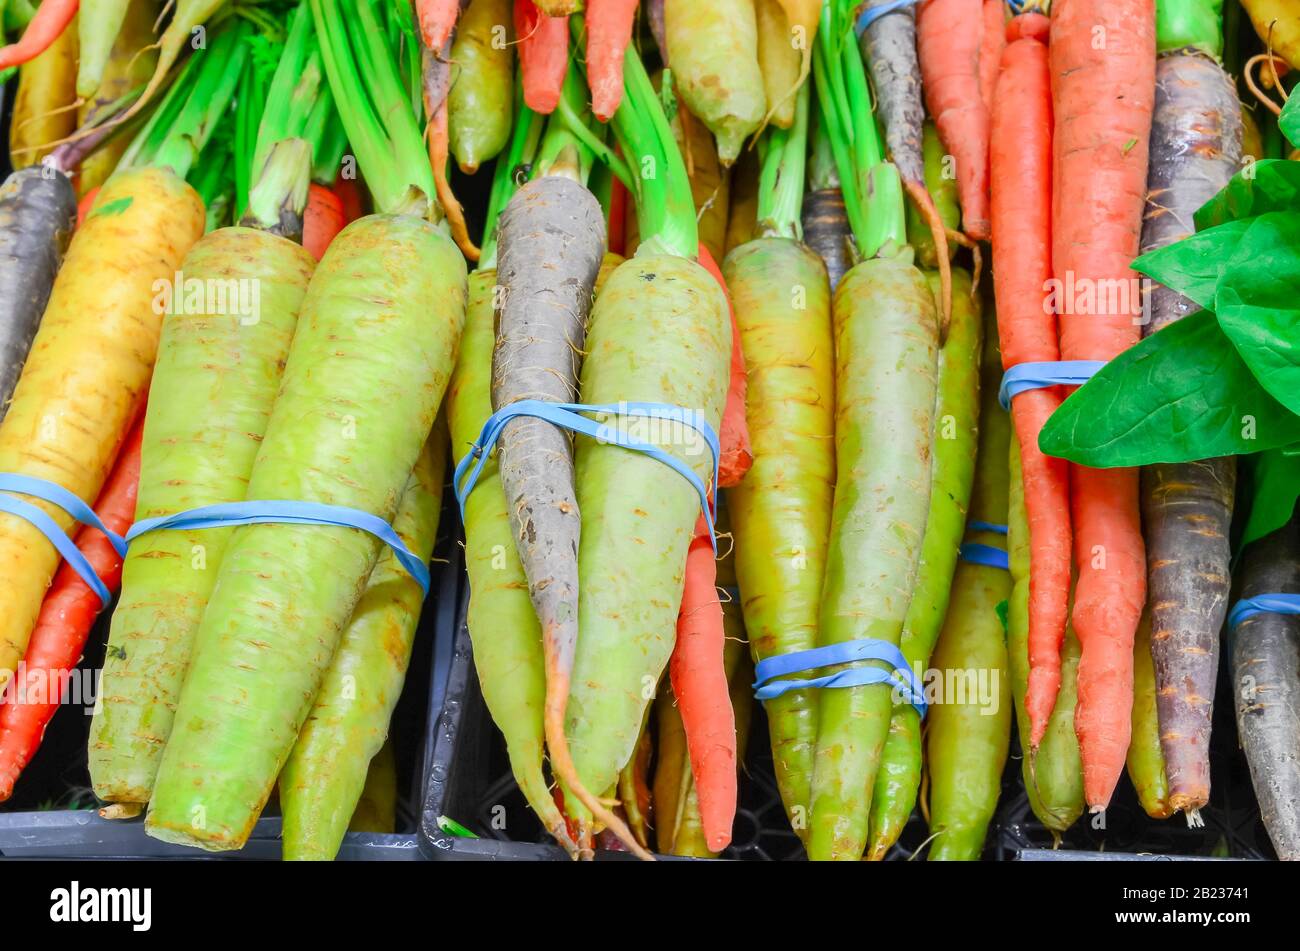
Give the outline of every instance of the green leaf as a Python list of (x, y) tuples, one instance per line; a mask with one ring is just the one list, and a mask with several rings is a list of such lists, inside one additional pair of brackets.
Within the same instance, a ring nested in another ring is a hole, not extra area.
[(1238, 546), (1240, 548), (1281, 528), (1291, 519), (1300, 491), (1300, 458), (1283, 449), (1260, 453), (1252, 458), (1249, 515)]
[(1300, 412), (1300, 215), (1288, 212), (1272, 212), (1255, 218), (1224, 267), (1213, 306), (1220, 325), (1260, 384), (1293, 412)]
[(1264, 159), (1252, 163), (1236, 174), (1229, 183), (1195, 213), (1194, 219), (1197, 230), (1203, 231), (1228, 221), (1248, 218), (1272, 211), (1300, 211), (1300, 162), (1276, 159)]
[(1300, 439), (1300, 419), (1262, 388), (1220, 328), (1214, 314), (1202, 310), (1168, 326), (1112, 360), (1086, 384), (1071, 395), (1049, 419), (1039, 437), (1043, 452), (1096, 468), (1198, 460), (1214, 456), (1244, 454), (1285, 445)]
[(1193, 301), (1202, 308), (1213, 309), (1216, 288), (1223, 265), (1229, 258), (1250, 225), (1250, 221), (1230, 221), (1153, 251), (1139, 257), (1133, 262), (1132, 267)]
[(1278, 119), (1279, 128), (1293, 146), (1300, 146), (1300, 104), (1294, 103), (1288, 99)]

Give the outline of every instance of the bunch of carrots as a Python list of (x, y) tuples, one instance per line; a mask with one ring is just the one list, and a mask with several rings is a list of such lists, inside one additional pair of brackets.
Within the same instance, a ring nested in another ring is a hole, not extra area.
[[(1242, 162), (1244, 121), (1227, 71), (1221, 0), (713, 0), (270, 0), (252, 5), (209, 0), (42, 0), (0, 60), (19, 75), (10, 146), (15, 171), (0, 189), (0, 558), (12, 567), (0, 581), (0, 802), (16, 792), (92, 636), (107, 642), (86, 758), (104, 817), (142, 820), (150, 836), (215, 852), (241, 848), (266, 808), (280, 810), (286, 858), (331, 859), (363, 813), (367, 777), (392, 776), (389, 726), (418, 630), (449, 472), (464, 534), (468, 627), (484, 699), (505, 740), (515, 781), (548, 836), (575, 860), (604, 848), (716, 857), (730, 846), (752, 721), (765, 723), (784, 815), (810, 859), (885, 859), (919, 808), (931, 859), (979, 859), (999, 802), (1016, 719), (1023, 784), (1036, 817), (1059, 837), (1088, 810), (1100, 829), (1126, 769), (1146, 813), (1196, 824), (1209, 801), (1211, 713), (1230, 586), (1235, 467), (1229, 459), (1093, 470), (1043, 452), (1038, 434), (1086, 372), (1196, 308), (1165, 286), (1136, 290), (1133, 259), (1177, 240)], [(93, 508), (112, 537), (46, 499), (3, 487), (9, 475), (47, 481)], [(1260, 30), (1276, 84), (1298, 48), (1292, 21)], [(1275, 4), (1246, 3), (1257, 28)]]

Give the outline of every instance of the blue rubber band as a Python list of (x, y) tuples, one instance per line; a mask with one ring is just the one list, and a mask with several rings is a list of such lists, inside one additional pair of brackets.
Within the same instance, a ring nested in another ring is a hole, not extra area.
[(85, 556), (55, 521), (42, 510), (35, 506), (8, 495), (0, 494), (0, 510), (23, 519), (39, 530), (50, 542), (64, 559), (99, 598), (104, 609), (111, 604), (112, 596)]
[(890, 0), (885, 3), (864, 9), (856, 21), (855, 30), (856, 35), (860, 38), (870, 25), (887, 14), (901, 10), (918, 2), (918, 0)]
[[(122, 537), (108, 528), (90, 506), (76, 495), (58, 484), (32, 476), (10, 473), (0, 473), (0, 493), (15, 493), (39, 498), (58, 507), (77, 522), (94, 528), (103, 533), (120, 557), (126, 557), (126, 543)], [(113, 599), (111, 594), (81, 551), (57, 522), (38, 507), (6, 494), (0, 494), (0, 510), (23, 519), (40, 531), (99, 598), (103, 607), (107, 608)]]
[(1015, 365), (1005, 371), (999, 390), (999, 401), (1004, 410), (1009, 410), (1012, 398), (1025, 391), (1059, 385), (1081, 385), (1086, 382), (1105, 365), (1105, 361), (1083, 360), (1030, 362)]
[(1273, 593), (1259, 595), (1238, 601), (1229, 612), (1228, 619), (1229, 628), (1234, 628), (1243, 621), (1258, 614), (1300, 615), (1300, 594), (1283, 594)]
[(1005, 550), (992, 546), (976, 543), (968, 543), (960, 546), (959, 553), (960, 559), (966, 562), (1005, 570), (1009, 570), (1009, 555)]
[(990, 532), (1007, 536), (1009, 529), (1007, 525), (993, 523), (977, 520), (973, 520), (967, 523), (967, 529), (970, 531), (981, 531)]
[[(927, 706), (922, 685), (897, 646), (879, 639), (867, 638), (769, 657), (758, 662), (755, 667), (755, 698), (762, 701), (772, 699), (792, 690), (820, 688), (843, 688), (883, 684), (889, 684), (902, 691), (907, 701), (924, 718)], [(872, 667), (851, 668), (828, 675), (810, 679), (779, 680), (775, 678), (831, 666), (873, 660), (892, 665), (893, 671)]]
[(292, 500), (251, 500), (204, 506), (171, 515), (142, 520), (134, 524), (126, 535), (127, 543), (148, 532), (163, 530), (187, 530), (228, 527), (256, 524), (292, 524), (319, 525), (358, 529), (377, 538), (390, 548), (401, 565), (421, 586), (423, 593), (427, 596), (430, 585), (429, 567), (409, 550), (389, 523), (379, 517), (363, 511), (341, 506)]
[(721, 448), (717, 435), (697, 411), (667, 404), (644, 402), (605, 404), (556, 403), (538, 400), (521, 400), (505, 406), (488, 418), (474, 447), (457, 463), (453, 482), (463, 521), (465, 504), (506, 423), (519, 415), (539, 418), (565, 429), (623, 448), (641, 452), (671, 468), (688, 481), (696, 491), (709, 529), (713, 551), (717, 552), (713, 508), (710, 490), (688, 465), (653, 444), (640, 441), (621, 432), (617, 427), (589, 419), (580, 413), (600, 413), (618, 416), (627, 415), (678, 422), (690, 427), (704, 437), (713, 457), (713, 485), (717, 485)]

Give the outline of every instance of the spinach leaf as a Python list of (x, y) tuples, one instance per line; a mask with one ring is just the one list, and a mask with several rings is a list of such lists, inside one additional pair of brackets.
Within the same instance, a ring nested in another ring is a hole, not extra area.
[(1293, 103), (1288, 99), (1278, 119), (1279, 128), (1293, 146), (1300, 146), (1300, 104)]
[(1263, 390), (1221, 329), (1213, 313), (1202, 310), (1168, 326), (1112, 360), (1100, 372), (1063, 402), (1041, 431), (1039, 443), (1043, 452), (1096, 468), (1198, 460), (1214, 456), (1251, 453), (1300, 441), (1300, 419)]
[(1197, 230), (1202, 231), (1229, 221), (1248, 218), (1272, 211), (1300, 211), (1300, 162), (1274, 159), (1265, 159), (1252, 163), (1236, 174), (1224, 188), (1195, 213), (1194, 219)]
[(1300, 412), (1300, 215), (1290, 212), (1274, 212), (1256, 217), (1223, 268), (1213, 306), (1220, 325), (1260, 384), (1293, 412)]
[(1133, 262), (1132, 268), (1156, 280), (1193, 301), (1202, 308), (1212, 309), (1214, 305), (1215, 291), (1223, 265), (1232, 255), (1254, 219), (1246, 221), (1231, 221), (1142, 255)]

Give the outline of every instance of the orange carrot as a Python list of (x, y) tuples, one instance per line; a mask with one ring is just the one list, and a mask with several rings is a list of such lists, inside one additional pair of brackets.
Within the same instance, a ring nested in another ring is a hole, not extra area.
[[(991, 178), (991, 208), (993, 273), (1003, 364), (1006, 369), (1021, 363), (1056, 360), (1060, 358), (1055, 314), (1044, 312), (1043, 291), (1052, 275), (1051, 241), (1052, 227), (1052, 107), (1047, 44), (1049, 20), (1040, 13), (1018, 15), (1008, 27), (992, 115)], [(1071, 575), (1071, 540), (1068, 463), (1045, 455), (1038, 448), (1038, 432), (1062, 399), (1058, 387), (1025, 391), (1012, 400), (1012, 414), (1019, 447), (1030, 535), (1029, 674), (1026, 708), (1030, 722), (1031, 747), (1036, 748), (1044, 734), (1060, 688), (1061, 651), (1066, 625)]]
[(982, 15), (982, 31), (979, 58), (979, 77), (981, 98), (991, 117), (994, 106), (994, 95), (1003, 51), (1007, 43), (1004, 7), (1005, 0), (983, 0)]
[(623, 87), (623, 62), (626, 49), (630, 41), (637, 8), (637, 0), (588, 0), (586, 13), (588, 78), (592, 97), (592, 112), (601, 122), (608, 121), (617, 109), (622, 97)]
[(332, 190), (316, 183), (311, 183), (309, 191), (308, 202), (304, 213), (303, 232), (303, 246), (319, 262), (333, 239), (347, 223), (342, 201)]
[[(1155, 87), (1155, 17), (1153, 0), (1058, 0), (1052, 11), (1049, 48), (1055, 125), (1053, 148), (1053, 265), (1058, 287), (1091, 288), (1132, 287), (1129, 264), (1138, 254), (1146, 193), (1148, 155)], [(1077, 582), (1073, 620), (1081, 644), (1075, 724), (1081, 748), (1086, 799), (1093, 812), (1106, 808), (1123, 768), (1130, 737), (1133, 676), (1132, 646), (1145, 599), (1146, 564), (1138, 506), (1137, 469), (1096, 470), (1073, 466), (1071, 495)], [(1059, 305), (1061, 357), (1067, 360), (1109, 360), (1139, 340), (1136, 292), (1125, 308), (1119, 294), (1092, 294), (1092, 306), (1075, 307), (1072, 299)]]
[(721, 271), (703, 243), (699, 247), (699, 262), (718, 282), (727, 298), (731, 321), (732, 344), (729, 388), (719, 434), (721, 453), (719, 464), (719, 487), (726, 488), (737, 485), (752, 465), (753, 459), (746, 418), (746, 400), (747, 378), (739, 328), (728, 291)]
[(50, 47), (69, 25), (78, 12), (80, 0), (43, 0), (19, 41), (0, 49), (0, 70), (19, 66), (33, 59)]
[(568, 49), (569, 33), (567, 17), (548, 17), (539, 10), (532, 0), (515, 0), (514, 22), (518, 45), (520, 69), (523, 82), (525, 104), (535, 112), (546, 115), (551, 113), (558, 103), (568, 65)]
[[(24, 657), (26, 696), (0, 704), (0, 803), (9, 798), (19, 776), (38, 749), (47, 726), (63, 699), (62, 692), (68, 673), (79, 663), (87, 638), (103, 607), (99, 597), (66, 562), (61, 566), (43, 602)], [(125, 443), (93, 509), (110, 530), (123, 535), (133, 522), (139, 475), (143, 413)], [(83, 527), (77, 535), (77, 546), (110, 592), (120, 587), (123, 560), (105, 536), (95, 528)]]
[(460, 13), (460, 0), (416, 0), (415, 7), (421, 32), (426, 48), (433, 50), (442, 50), (444, 46), (451, 36)]
[(97, 186), (88, 191), (81, 199), (78, 203), (77, 212), (77, 225), (78, 229), (82, 225), (92, 209), (95, 201), (101, 189)]
[(724, 661), (724, 616), (716, 587), (716, 563), (707, 523), (701, 513), (687, 556), (684, 593), (677, 625), (677, 636), (670, 662), (670, 676), (686, 736), (691, 768), (695, 780), (704, 832), (709, 850), (720, 853), (730, 842), (737, 801), (737, 753), (735, 720)]
[(989, 113), (981, 96), (980, 61), (983, 16), (981, 0), (923, 0), (917, 12), (917, 45), (927, 109), (934, 118), (942, 143), (955, 158), (964, 231), (973, 239), (986, 240), (989, 236)]

